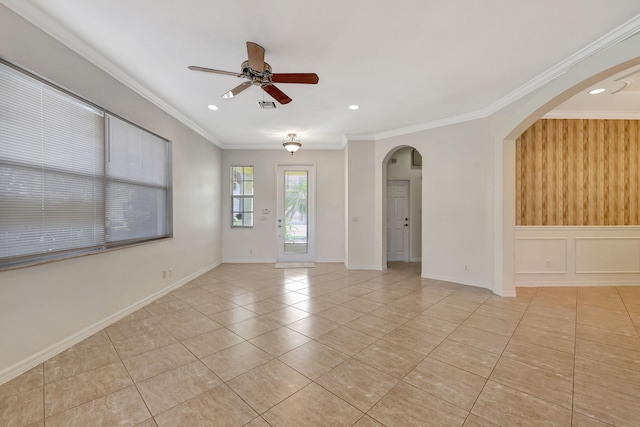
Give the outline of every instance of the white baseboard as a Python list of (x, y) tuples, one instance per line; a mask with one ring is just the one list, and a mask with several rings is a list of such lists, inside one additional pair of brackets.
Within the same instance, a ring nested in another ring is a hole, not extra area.
[(268, 258), (262, 259), (247, 259), (243, 258), (241, 259), (224, 259), (220, 262), (222, 263), (237, 264), (249, 264), (247, 263), (256, 264), (274, 264), (278, 262), (277, 259)]
[(605, 286), (636, 286), (640, 285), (639, 281), (634, 281), (628, 280), (630, 281), (557, 281), (553, 282), (537, 281), (515, 281), (515, 287), (565, 287), (569, 286), (574, 287)]
[(350, 270), (371, 270), (382, 271), (386, 270), (386, 266), (383, 268), (379, 266), (373, 265), (347, 265), (346, 268)]
[(35, 354), (0, 371), (0, 385), (35, 367), (96, 333), (110, 325), (134, 312), (196, 278), (221, 264), (221, 262), (217, 261), (180, 280), (157, 292), (123, 309), (56, 343)]

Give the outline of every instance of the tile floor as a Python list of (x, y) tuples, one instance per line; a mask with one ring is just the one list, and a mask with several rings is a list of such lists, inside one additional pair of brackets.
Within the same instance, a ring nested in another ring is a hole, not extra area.
[(500, 298), (485, 290), (420, 278), (417, 265), (392, 264), (387, 272), (347, 271), (339, 264), (318, 264), (315, 268), (282, 270), (266, 265), (222, 265), (0, 387), (0, 425), (5, 426), (359, 426), (640, 426), (640, 287), (522, 288), (516, 298)]

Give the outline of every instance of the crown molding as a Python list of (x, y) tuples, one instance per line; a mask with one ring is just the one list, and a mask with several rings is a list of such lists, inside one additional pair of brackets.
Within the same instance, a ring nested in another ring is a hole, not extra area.
[(25, 0), (1, 0), (1, 3), (52, 37), (96, 66), (132, 90), (218, 147), (223, 148), (221, 142), (199, 126), (182, 113), (149, 90), (96, 50), (42, 11), (35, 5)]
[(573, 67), (599, 52), (625, 40), (640, 32), (640, 14), (635, 16), (616, 28), (567, 58), (503, 97), (481, 109), (466, 113), (417, 125), (413, 126), (400, 128), (373, 134), (373, 141), (417, 132), (483, 118), (487, 117), (554, 80), (568, 71)]
[(622, 111), (580, 111), (558, 110), (554, 110), (549, 112), (542, 117), (544, 119), (597, 119), (620, 120), (640, 120), (640, 112)]

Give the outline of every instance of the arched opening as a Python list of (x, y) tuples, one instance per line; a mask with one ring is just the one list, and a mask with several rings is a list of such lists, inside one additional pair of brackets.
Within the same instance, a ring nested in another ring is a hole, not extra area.
[(383, 229), (382, 244), (383, 265), (388, 267), (390, 263), (404, 263), (409, 264), (421, 262), (422, 244), (422, 155), (416, 148), (409, 146), (399, 146), (389, 151), (383, 161), (382, 168), (383, 172), (382, 187), (383, 194), (381, 209)]
[[(540, 103), (539, 99), (531, 101), (528, 115), (523, 107), (519, 122), (515, 117), (506, 128), (505, 136), (496, 140), (497, 147), (494, 157), (496, 164), (496, 173), (494, 177), (496, 221), (494, 227), (494, 268), (495, 292), (504, 296), (515, 296), (515, 287), (518, 273), (521, 277), (525, 270), (519, 265), (515, 255), (517, 251), (516, 242), (520, 248), (523, 238), (518, 236), (516, 225), (516, 141), (528, 128), (566, 100), (609, 77), (616, 75), (640, 64), (640, 57), (622, 62), (602, 65), (599, 72), (592, 72), (591, 76), (578, 82), (575, 78), (572, 83), (568, 77), (564, 88), (559, 87), (562, 82), (555, 82), (557, 87), (548, 89), (549, 97), (546, 102)], [(575, 260), (576, 255), (569, 250), (575, 250), (575, 242), (569, 238), (566, 243), (560, 242), (568, 248), (566, 257), (568, 263), (566, 271), (570, 274), (579, 270)], [(552, 267), (553, 261), (545, 255), (541, 257), (542, 267), (538, 273), (543, 274), (542, 269)], [(567, 236), (561, 236), (558, 241), (562, 241)], [(542, 239), (537, 236), (530, 239)], [(589, 75), (582, 71), (584, 75)]]

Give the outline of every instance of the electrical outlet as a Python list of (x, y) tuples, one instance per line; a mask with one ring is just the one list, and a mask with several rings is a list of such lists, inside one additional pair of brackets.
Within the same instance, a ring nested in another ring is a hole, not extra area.
[(167, 278), (167, 271), (162, 271), (162, 278), (165, 279)]
[(469, 265), (467, 264), (464, 265), (464, 270), (467, 271), (469, 271)]
[(249, 249), (249, 253), (252, 254), (253, 254), (253, 249)]
[(546, 259), (546, 260), (545, 264), (546, 268), (550, 268), (551, 266), (551, 261), (550, 259)]
[(168, 273), (168, 277), (171, 277), (169, 278), (173, 277), (173, 269), (171, 268), (169, 268)]

